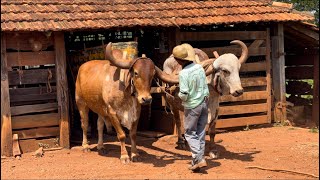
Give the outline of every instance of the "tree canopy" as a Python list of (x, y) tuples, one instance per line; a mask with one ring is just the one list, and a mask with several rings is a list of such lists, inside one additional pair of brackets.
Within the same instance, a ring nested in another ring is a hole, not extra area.
[(315, 23), (319, 28), (319, 0), (277, 0), (275, 1), (282, 2), (291, 3), (293, 4), (293, 8), (299, 11), (308, 11), (314, 14), (315, 18), (315, 21), (312, 23)]

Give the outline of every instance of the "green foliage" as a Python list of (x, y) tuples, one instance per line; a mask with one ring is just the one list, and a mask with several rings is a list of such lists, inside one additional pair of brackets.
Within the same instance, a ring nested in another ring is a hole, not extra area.
[(314, 133), (319, 133), (319, 129), (316, 127), (312, 128), (309, 130), (309, 132)]
[(291, 3), (293, 4), (293, 8), (299, 11), (308, 11), (314, 13), (315, 18), (315, 22), (312, 23), (315, 23), (319, 28), (319, 0), (277, 0), (275, 1), (282, 2)]

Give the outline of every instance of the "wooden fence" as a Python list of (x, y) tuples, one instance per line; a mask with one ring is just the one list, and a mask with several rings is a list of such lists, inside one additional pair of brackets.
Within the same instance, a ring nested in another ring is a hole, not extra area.
[[(65, 59), (64, 54), (59, 54), (60, 51), (64, 52), (64, 40), (63, 33), (59, 33), (59, 37), (55, 34), (47, 36), (43, 33), (31, 32), (28, 33), (19, 32), (15, 33), (6, 33), (6, 37), (2, 39), (6, 47), (1, 48), (5, 50), (7, 65), (8, 84), (10, 109), (12, 134), (18, 134), (21, 151), (26, 152), (36, 150), (40, 146), (49, 147), (64, 146), (68, 147), (69, 143), (68, 136), (69, 136), (68, 123), (64, 124), (62, 119), (68, 122), (68, 118), (63, 111), (65, 104), (67, 105), (67, 99), (63, 97), (64, 92), (67, 88), (61, 79), (65, 77), (65, 71), (61, 70), (62, 66), (60, 61)], [(58, 82), (57, 78), (60, 78)]]
[[(248, 46), (249, 52), (249, 57), (246, 63), (241, 66), (240, 73), (241, 82), (244, 89), (243, 95), (239, 97), (235, 97), (228, 95), (220, 97), (219, 117), (217, 121), (217, 128), (223, 128), (267, 123), (271, 123), (271, 81), (270, 72), (271, 68), (270, 59), (270, 41), (269, 28), (264, 31), (234, 31), (212, 32), (183, 32), (177, 31), (176, 36), (176, 44), (180, 44), (184, 42), (191, 44), (194, 48), (199, 48), (208, 54), (209, 57), (213, 57), (213, 51), (217, 51), (221, 55), (225, 53), (232, 53), (239, 57), (241, 53), (241, 48), (237, 45), (230, 45), (229, 42), (237, 39), (243, 41)], [(160, 91), (155, 88), (151, 88), (153, 93), (159, 93)]]

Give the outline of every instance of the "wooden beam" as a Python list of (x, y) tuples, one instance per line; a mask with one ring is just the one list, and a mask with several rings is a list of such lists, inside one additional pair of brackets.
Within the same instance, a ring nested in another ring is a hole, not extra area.
[(16, 129), (33, 128), (51, 126), (55, 126), (59, 125), (59, 114), (57, 113), (49, 113), (47, 114), (42, 114), (30, 115), (18, 116), (12, 117), (12, 129)]
[(245, 64), (241, 65), (240, 72), (252, 72), (261, 71), (265, 71), (267, 70), (267, 66), (266, 61), (259, 61), (261, 62), (247, 63), (243, 63)]
[(313, 97), (312, 114), (312, 120), (319, 128), (319, 54), (315, 55), (314, 56), (314, 81), (313, 88), (314, 86), (313, 93)]
[(218, 112), (219, 116), (224, 115), (228, 115), (243, 114), (252, 113), (263, 112), (267, 112), (268, 109), (267, 104), (268, 103), (262, 103), (260, 104), (239, 105), (225, 106), (220, 106)]
[[(10, 97), (14, 96), (25, 95), (31, 95), (40, 94), (44, 94), (48, 93), (46, 87), (29, 87), (27, 88), (21, 88), (9, 89)], [(56, 86), (51, 86), (52, 92), (50, 93), (55, 93), (56, 91)]]
[(243, 40), (248, 40), (265, 39), (265, 31), (222, 31), (218, 32), (181, 32), (180, 37), (182, 42), (183, 41), (206, 41), (210, 40), (214, 41), (219, 40), (229, 40), (231, 41), (236, 39)]
[(230, 102), (241, 101), (258, 100), (263, 99), (267, 99), (268, 95), (268, 92), (266, 91), (253, 91), (249, 92), (244, 92), (243, 95), (239, 96), (240, 97), (235, 97), (231, 95), (229, 95), (221, 96), (219, 102)]
[(57, 103), (47, 103), (45, 104), (27, 105), (19, 106), (15, 106), (11, 107), (11, 112), (12, 116), (16, 115), (20, 115), (25, 114), (39, 112), (54, 111), (58, 109), (58, 107)]
[(39, 65), (54, 64), (54, 52), (52, 51), (42, 51), (38, 52), (12, 52), (8, 53), (8, 67), (17, 66), (26, 66), (26, 65), (30, 66)]
[(287, 120), (286, 109), (285, 102), (286, 104), (286, 99), (285, 78), (286, 80), (285, 73), (285, 63), (284, 42), (283, 23), (278, 23), (274, 28), (274, 33), (272, 39), (272, 59), (273, 85), (274, 103), (278, 103), (278, 102), (282, 103), (281, 115), (275, 116), (279, 118), (274, 121), (280, 122)]
[(266, 30), (266, 64), (267, 66), (266, 71), (267, 89), (266, 89), (268, 94), (267, 101), (268, 112), (267, 113), (267, 120), (270, 124), (272, 120), (272, 112), (271, 114), (272, 106), (272, 99), (271, 90), (272, 86), (271, 71), (271, 59), (270, 55), (271, 49), (270, 34), (270, 30), (268, 27)]
[(20, 140), (21, 139), (29, 139), (34, 138), (49, 137), (58, 136), (59, 134), (59, 127), (43, 127), (41, 128), (36, 128), (24, 130), (14, 130), (13, 132), (14, 134), (18, 134)]
[[(54, 68), (50, 68), (46, 69), (37, 69), (21, 70), (20, 75), (18, 71), (10, 71), (9, 74), (9, 84), (11, 85), (30, 84), (49, 83), (48, 82), (52, 83), (57, 81), (56, 80), (55, 76), (56, 72)], [(53, 78), (49, 79), (48, 78), (51, 72)]]
[(267, 81), (266, 77), (251, 77), (249, 78), (241, 78), (241, 81), (242, 87), (259, 86), (265, 86), (267, 85)]
[(65, 50), (64, 33), (62, 32), (54, 32), (54, 40), (56, 69), (57, 93), (57, 97), (60, 116), (60, 138), (60, 146), (66, 148), (70, 148), (69, 131), (69, 118), (68, 111), (69, 107), (68, 92), (68, 86), (66, 74), (66, 55)]
[(57, 94), (55, 93), (46, 93), (42, 94), (38, 94), (24, 95), (11, 96), (11, 102), (24, 102), (33, 101), (50, 100), (55, 100), (57, 96)]
[[(241, 55), (242, 51), (240, 47), (214, 47), (210, 48), (201, 48), (201, 50), (205, 52), (209, 57), (213, 57), (212, 51), (217, 51), (220, 56), (226, 53), (230, 53), (234, 54), (239, 57)], [(266, 49), (265, 47), (259, 47), (257, 48), (248, 48), (249, 53), (247, 54), (250, 56), (258, 56), (265, 55)]]
[(301, 25), (295, 24), (290, 24), (290, 26), (286, 26), (286, 28), (291, 28), (311, 38), (317, 41), (319, 41), (319, 32), (314, 31), (307, 28)]
[(231, 127), (244, 126), (256, 124), (263, 124), (268, 123), (267, 115), (260, 115), (262, 116), (258, 116), (242, 117), (236, 118), (222, 119), (218, 119), (216, 122), (216, 128), (226, 128)]
[(12, 156), (12, 130), (11, 121), (10, 102), (9, 90), (8, 75), (7, 63), (6, 48), (6, 38), (5, 33), (1, 33), (1, 155), (8, 156)]

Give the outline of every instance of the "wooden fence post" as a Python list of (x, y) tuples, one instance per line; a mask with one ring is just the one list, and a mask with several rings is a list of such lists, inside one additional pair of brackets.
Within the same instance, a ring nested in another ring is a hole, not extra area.
[(7, 65), (6, 46), (6, 38), (4, 33), (1, 33), (1, 155), (10, 156), (12, 156), (12, 130), (11, 121), (10, 102), (9, 92), (8, 73)]
[(55, 53), (56, 75), (57, 98), (58, 102), (58, 109), (60, 116), (60, 142), (60, 146), (66, 148), (70, 148), (70, 144), (69, 137), (70, 139), (69, 129), (68, 100), (68, 86), (66, 74), (66, 57), (64, 40), (64, 36), (63, 32), (54, 32), (54, 39)]
[(319, 125), (319, 54), (315, 55), (314, 56), (314, 65), (313, 70), (314, 68), (314, 73), (313, 96), (312, 116), (312, 120), (318, 127)]
[(277, 122), (283, 122), (287, 120), (286, 107), (286, 92), (285, 71), (285, 62), (284, 41), (283, 23), (279, 23), (274, 27), (274, 31), (272, 39), (272, 71), (273, 89), (274, 105), (276, 105), (274, 108), (275, 113), (274, 120)]

